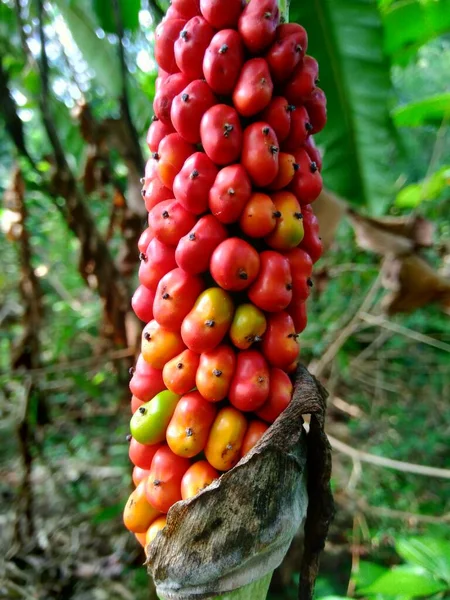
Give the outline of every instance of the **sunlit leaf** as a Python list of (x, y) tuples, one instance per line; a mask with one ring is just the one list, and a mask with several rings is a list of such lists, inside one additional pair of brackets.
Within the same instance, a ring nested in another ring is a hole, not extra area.
[(417, 206), (423, 201), (428, 201), (437, 199), (450, 184), (450, 166), (445, 166), (421, 182), (409, 185), (405, 187), (397, 194), (396, 201), (396, 205), (402, 208), (413, 208)]
[(397, 597), (400, 592), (403, 596), (412, 598), (431, 595), (443, 591), (447, 588), (446, 584), (437, 580), (423, 569), (416, 567), (406, 565), (393, 568), (381, 576), (368, 586), (359, 590), (359, 593), (365, 595), (373, 595), (380, 594)]
[(445, 118), (450, 117), (450, 93), (443, 93), (419, 101), (413, 102), (397, 108), (393, 112), (394, 121), (398, 127), (416, 127), (426, 125), (440, 125)]
[(391, 90), (389, 65), (383, 53), (383, 35), (381, 19), (375, 3), (364, 0), (316, 0), (312, 2), (296, 2), (291, 4), (291, 20), (299, 22), (307, 28), (309, 36), (309, 53), (320, 62), (320, 85), (327, 94), (329, 119), (327, 127), (317, 139), (325, 150), (324, 179), (328, 188), (355, 203), (368, 205), (372, 213), (382, 213), (394, 196), (392, 182), (392, 159), (395, 142), (394, 132), (388, 112)]
[[(97, 17), (100, 27), (108, 33), (117, 33), (117, 25), (112, 3), (101, 0), (93, 0), (93, 8)], [(141, 7), (141, 3), (140, 0), (119, 0), (119, 5), (124, 28), (131, 31), (135, 31), (138, 27), (139, 23), (139, 11)]]
[(86, 11), (86, 7), (74, 2), (69, 4), (64, 0), (54, 0), (65, 21), (71, 33), (73, 38), (89, 67), (95, 71), (97, 82), (105, 89), (106, 93), (114, 98), (119, 97), (121, 88), (121, 72), (117, 53), (115, 47), (110, 44), (106, 39), (101, 39), (95, 34), (96, 27), (93, 16)]
[(422, 567), (438, 578), (445, 580), (450, 586), (450, 541), (442, 539), (422, 537), (415, 537), (411, 538), (398, 540), (396, 544), (396, 551), (404, 560), (412, 564)]
[(415, 53), (420, 46), (441, 35), (450, 31), (450, 0), (404, 0), (400, 2), (385, 3), (383, 18), (385, 30), (385, 49), (395, 62), (405, 65)]

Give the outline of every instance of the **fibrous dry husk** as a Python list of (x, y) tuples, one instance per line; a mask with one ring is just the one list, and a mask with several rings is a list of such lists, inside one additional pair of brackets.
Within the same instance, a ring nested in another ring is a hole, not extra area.
[[(330, 449), (323, 430), (326, 392), (302, 366), (297, 373), (294, 397), (290, 405), (265, 434), (255, 448), (233, 468), (194, 498), (175, 504), (169, 512), (166, 526), (149, 548), (148, 569), (154, 578), (158, 594), (168, 600), (186, 600), (210, 598), (238, 588), (260, 579), (272, 571), (281, 563), (298, 528), (305, 523), (305, 551), (301, 570), (299, 599), (311, 598), (318, 567), (318, 557), (323, 547), (333, 509), (329, 485), (331, 465)], [(304, 432), (302, 414), (311, 414), (310, 434)]]

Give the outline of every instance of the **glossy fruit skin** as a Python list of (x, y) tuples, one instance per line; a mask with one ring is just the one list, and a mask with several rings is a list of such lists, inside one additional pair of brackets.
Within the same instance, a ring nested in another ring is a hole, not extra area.
[(294, 152), (298, 149), (300, 145), (304, 144), (311, 133), (313, 128), (312, 123), (311, 125), (309, 114), (304, 106), (299, 106), (291, 113), (291, 125), (289, 134), (282, 145), (283, 150), (290, 152)]
[(270, 378), (269, 395), (267, 400), (265, 403), (257, 412), (258, 417), (272, 424), (291, 402), (293, 390), (293, 385), (287, 373), (278, 368), (270, 368)]
[(179, 241), (195, 224), (196, 220), (194, 215), (188, 211), (175, 199), (172, 199), (161, 202), (151, 210), (148, 217), (148, 221), (155, 237), (161, 242), (170, 246), (177, 246)]
[(145, 253), (146, 250), (150, 243), (153, 238), (153, 234), (151, 228), (147, 227), (142, 233), (138, 241), (138, 248), (140, 253)]
[(303, 146), (310, 158), (312, 162), (315, 162), (320, 172), (322, 169), (322, 157), (320, 152), (315, 143), (314, 139), (311, 134), (307, 139)]
[(229, 294), (220, 288), (214, 287), (206, 290), (200, 295), (191, 311), (183, 321), (181, 329), (181, 334), (183, 341), (189, 349), (200, 354), (216, 347), (227, 333), (232, 321), (234, 310), (233, 302)]
[(158, 394), (150, 401), (144, 404), (132, 417), (130, 423), (130, 428), (133, 438), (141, 444), (150, 445), (157, 444), (165, 440), (165, 432), (174, 412), (180, 397), (172, 392), (165, 390)]
[(159, 159), (158, 162), (158, 176), (162, 183), (168, 188), (172, 188), (175, 177), (178, 174), (187, 158), (195, 151), (195, 146), (187, 142), (177, 133), (170, 134), (161, 141), (158, 150)]
[[(159, 143), (167, 136), (175, 131), (171, 123), (171, 109), (174, 98), (184, 90), (190, 83), (190, 79), (185, 74), (179, 73), (168, 76), (161, 85), (155, 95), (153, 106), (155, 115), (168, 131), (160, 139)], [(158, 152), (159, 145), (155, 149), (151, 152)]]
[(189, 459), (175, 455), (168, 446), (163, 446), (155, 454), (149, 476), (147, 480), (145, 490), (147, 499), (150, 504), (162, 513), (167, 513), (170, 508), (173, 504), (181, 499), (181, 481), (184, 474), (190, 466)]
[(292, 279), (289, 260), (277, 252), (271, 251), (265, 251), (260, 254), (261, 265), (258, 277), (249, 289), (248, 294), (250, 301), (262, 310), (269, 312), (276, 312), (284, 309), (288, 306), (292, 299)]
[(280, 368), (285, 370), (299, 357), (300, 348), (297, 337), (293, 320), (286, 310), (268, 316), (267, 323), (267, 328), (261, 346), (263, 354), (271, 366)]
[[(303, 301), (309, 296), (309, 292), (303, 299), (303, 291), (305, 284), (312, 274), (313, 263), (311, 258), (305, 250), (300, 248), (295, 248), (284, 254), (289, 260), (291, 268), (293, 287), (293, 292), (294, 298), (302, 297)], [(310, 287), (307, 283), (306, 287)]]
[(234, 372), (236, 363), (236, 356), (233, 350), (230, 346), (224, 344), (218, 346), (212, 350), (205, 352), (200, 355), (200, 360), (195, 382), (198, 390), (202, 397), (209, 402), (218, 402), (226, 398)]
[(201, 278), (187, 273), (180, 268), (176, 268), (165, 275), (160, 281), (157, 288), (153, 308), (154, 317), (160, 325), (170, 330), (177, 331), (180, 329), (183, 320), (193, 307), (196, 300), (205, 287)]
[(153, 542), (157, 535), (166, 525), (167, 519), (165, 515), (161, 515), (161, 516), (154, 520), (151, 524), (146, 533), (145, 544), (145, 550)]
[(323, 245), (319, 233), (319, 225), (318, 220), (310, 206), (303, 206), (303, 218), (305, 234), (301, 244), (301, 248), (306, 251), (311, 258), (313, 263), (317, 262), (323, 254)]
[(221, 0), (200, 0), (200, 7), (202, 14), (209, 24), (216, 29), (236, 28), (239, 17), (242, 11), (242, 4), (241, 0), (229, 0), (225, 3)]
[(254, 411), (261, 407), (267, 399), (269, 392), (269, 366), (266, 360), (262, 354), (255, 350), (246, 350), (238, 353), (235, 372), (230, 386), (229, 395), (229, 402), (236, 408), (244, 412)]
[(155, 31), (155, 59), (159, 66), (168, 73), (175, 73), (179, 71), (178, 67), (175, 60), (174, 48), (174, 44), (178, 37), (186, 22), (184, 19), (167, 19), (159, 24)]
[(175, 131), (173, 127), (170, 123), (164, 122), (162, 121), (155, 115), (150, 126), (148, 130), (146, 141), (149, 148), (152, 153), (157, 152), (160, 141), (167, 135)]
[(256, 192), (250, 198), (244, 208), (239, 220), (239, 225), (243, 233), (248, 236), (254, 238), (260, 238), (269, 234), (275, 229), (278, 218), (278, 212), (271, 198), (267, 194)]
[(276, 40), (269, 49), (266, 55), (266, 59), (275, 82), (279, 84), (288, 80), (292, 75), (295, 69), (303, 59), (307, 49), (308, 41), (306, 30), (300, 25), (292, 23), (290, 24), (281, 24), (277, 29)]
[(144, 201), (146, 209), (149, 213), (152, 209), (152, 208), (161, 202), (173, 198), (173, 193), (170, 189), (165, 187), (161, 182), (157, 176), (148, 183), (148, 184), (145, 190), (144, 197)]
[(134, 395), (133, 394), (130, 403), (130, 405), (131, 413), (134, 414), (134, 412), (144, 404), (145, 404), (145, 402), (140, 400), (137, 396)]
[(166, 273), (177, 267), (175, 259), (175, 249), (171, 246), (167, 245), (156, 238), (153, 238), (148, 245), (141, 257), (141, 262), (139, 270), (139, 279), (142, 285), (155, 292), (159, 281)]
[(251, 197), (252, 189), (251, 183), (247, 173), (241, 164), (234, 164), (226, 167), (220, 170), (210, 191), (209, 196), (209, 207), (213, 215), (220, 221), (225, 224), (229, 224), (238, 220), (246, 204)]
[(165, 389), (161, 371), (152, 367), (145, 361), (143, 356), (139, 354), (129, 385), (131, 393), (143, 402), (147, 402), (153, 398), (157, 394)]
[(153, 319), (153, 303), (155, 295), (155, 292), (142, 285), (140, 285), (136, 290), (131, 300), (131, 303), (133, 310), (138, 318), (142, 321), (146, 323)]
[(192, 79), (199, 79), (203, 77), (203, 71), (202, 67), (204, 54), (214, 35), (214, 30), (202, 16), (194, 16), (185, 24), (179, 36), (174, 45), (174, 54), (177, 66), (182, 72)]
[(234, 345), (241, 350), (247, 350), (253, 343), (261, 341), (262, 336), (265, 332), (267, 325), (264, 313), (251, 303), (243, 304), (237, 307), (235, 312), (230, 330), (230, 337)]
[(316, 60), (310, 56), (305, 56), (303, 62), (298, 65), (292, 76), (287, 83), (284, 89), (284, 95), (291, 104), (300, 105), (311, 95), (315, 87), (319, 73), (318, 64)]
[(145, 445), (138, 442), (133, 437), (129, 444), (129, 456), (130, 460), (134, 466), (140, 468), (144, 470), (149, 470), (153, 459), (154, 455), (160, 446), (160, 444), (149, 445)]
[(278, 164), (279, 144), (273, 129), (266, 123), (259, 121), (250, 125), (245, 129), (243, 134), (241, 163), (246, 170), (253, 184), (258, 187), (264, 187), (270, 184), (275, 178), (278, 172)]
[(321, 175), (316, 164), (312, 162), (307, 152), (302, 147), (294, 153), (296, 161), (299, 166), (291, 183), (289, 188), (295, 195), (302, 206), (313, 203), (317, 199), (321, 192), (323, 187), (323, 183)]
[(216, 407), (211, 403), (205, 400), (198, 391), (193, 391), (183, 396), (178, 403), (174, 413), (166, 431), (166, 439), (170, 448), (176, 455), (188, 458), (192, 458), (201, 452), (205, 447), (211, 427), (217, 412)]
[(281, 215), (277, 220), (276, 226), (272, 233), (265, 238), (266, 244), (275, 250), (283, 251), (287, 251), (298, 246), (302, 240), (304, 235), (303, 218), (300, 205), (293, 193), (286, 191), (281, 191), (272, 194), (272, 199), (276, 209)]
[(200, 127), (201, 143), (206, 153), (212, 161), (218, 165), (223, 166), (234, 162), (238, 160), (241, 153), (243, 141), (243, 137), (241, 125), (239, 117), (235, 109), (224, 104), (217, 104), (211, 108), (203, 115)]
[(144, 194), (150, 182), (155, 178), (159, 178), (158, 173), (158, 169), (159, 157), (158, 153), (153, 153), (146, 163), (145, 168), (143, 188), (142, 187), (141, 193)]
[(149, 504), (146, 497), (145, 490), (145, 483), (143, 480), (131, 494), (126, 503), (123, 514), (123, 519), (125, 527), (130, 531), (134, 533), (142, 533), (146, 532), (151, 523), (159, 516), (159, 511)]
[(297, 334), (302, 333), (305, 329), (307, 325), (307, 309), (305, 300), (299, 299), (294, 297), (289, 305), (286, 310), (292, 318), (294, 325), (295, 330)]
[(161, 326), (156, 320), (151, 320), (145, 327), (142, 333), (141, 351), (144, 358), (148, 364), (156, 369), (162, 369), (165, 363), (184, 350), (185, 348), (179, 331), (172, 331)]
[(295, 160), (295, 156), (291, 154), (283, 152), (279, 152), (279, 168), (277, 176), (275, 178), (267, 188), (270, 190), (277, 191), (288, 187), (292, 181), (299, 167)]
[(310, 97), (305, 100), (305, 108), (307, 109), (312, 127), (311, 132), (313, 134), (319, 133), (325, 127), (327, 120), (326, 96), (321, 88), (315, 88)]
[(171, 391), (180, 396), (186, 394), (195, 387), (196, 374), (201, 356), (187, 349), (165, 364), (162, 373), (163, 380), (166, 387)]
[(240, 457), (240, 451), (247, 426), (247, 421), (244, 415), (239, 411), (232, 407), (227, 406), (219, 411), (212, 426), (205, 449), (205, 455), (210, 465), (219, 471), (227, 471), (236, 465)]
[(232, 98), (234, 106), (240, 115), (244, 117), (250, 117), (255, 115), (266, 108), (271, 101), (273, 89), (273, 85), (268, 66), (266, 62), (263, 58), (254, 58), (245, 62), (242, 68), (233, 92)]
[(238, 21), (238, 30), (247, 48), (252, 54), (256, 54), (260, 53), (271, 45), (275, 39), (276, 35), (276, 30), (279, 20), (279, 10), (276, 0), (261, 0), (258, 2), (250, 2), (244, 9)]
[(180, 240), (176, 249), (175, 256), (178, 266), (187, 272), (193, 274), (197, 274), (202, 273), (208, 270), (211, 256), (216, 247), (227, 238), (228, 233), (225, 227), (212, 215), (206, 215), (199, 219), (193, 228), (184, 236)]
[(210, 465), (206, 460), (202, 460), (195, 463), (186, 471), (181, 482), (181, 494), (183, 500), (196, 496), (198, 493), (209, 485), (220, 476), (219, 472)]
[(231, 95), (236, 83), (244, 61), (244, 50), (241, 38), (237, 31), (230, 29), (225, 29), (215, 34), (205, 54), (203, 61), (203, 71), (206, 81), (214, 93), (221, 95)]
[(190, 19), (200, 13), (200, 8), (198, 0), (172, 0), (171, 7), (185, 19)]
[(199, 215), (206, 212), (208, 208), (209, 193), (219, 172), (216, 166), (206, 154), (198, 152), (190, 156), (185, 162), (181, 170), (175, 178), (173, 188), (174, 195), (178, 201), (185, 209), (194, 214)]
[(222, 242), (213, 252), (210, 263), (210, 271), (212, 276), (218, 285), (225, 290), (230, 291), (242, 291), (252, 284), (258, 274), (260, 266), (260, 261), (258, 253), (250, 244), (239, 238), (233, 237)]
[(259, 441), (264, 434), (267, 430), (269, 426), (265, 423), (258, 420), (254, 420), (249, 422), (248, 426), (243, 442), (241, 449), (241, 457), (245, 456)]
[(288, 137), (291, 126), (291, 116), (294, 111), (297, 108), (289, 104), (285, 97), (277, 96), (272, 98), (269, 105), (264, 110), (261, 115), (261, 121), (268, 123), (273, 129), (277, 137), (278, 142), (281, 143)]
[(142, 533), (135, 533), (134, 535), (139, 544), (144, 548), (145, 548), (145, 546), (146, 532)]
[(139, 467), (135, 466), (133, 469), (132, 474), (132, 480), (136, 488), (139, 484), (139, 483), (147, 478), (149, 474), (149, 469), (143, 469)]
[(200, 123), (204, 113), (215, 104), (216, 98), (206, 82), (202, 80), (195, 80), (190, 83), (174, 98), (171, 107), (171, 119), (174, 127), (184, 140), (195, 145), (200, 142)]

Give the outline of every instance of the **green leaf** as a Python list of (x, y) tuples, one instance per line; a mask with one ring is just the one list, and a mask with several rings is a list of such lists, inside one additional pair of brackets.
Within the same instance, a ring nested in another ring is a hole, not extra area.
[(394, 196), (392, 179), (392, 153), (395, 146), (395, 134), (389, 114), (388, 107), (391, 95), (390, 68), (383, 54), (383, 35), (381, 19), (375, 3), (364, 0), (315, 0), (311, 2), (294, 2), (291, 8), (291, 19), (300, 23), (307, 28), (309, 36), (308, 52), (320, 62), (320, 85), (328, 96), (328, 125), (317, 140), (325, 151), (323, 176), (326, 186), (355, 203), (368, 205), (373, 213), (382, 213)]
[(388, 571), (385, 567), (369, 561), (360, 561), (358, 570), (354, 577), (356, 584), (356, 588), (365, 587), (370, 585), (377, 579)]
[(450, 31), (450, 0), (404, 0), (404, 1), (391, 3), (384, 11), (383, 17), (385, 30), (385, 49), (395, 62), (405, 65), (415, 54), (418, 48), (434, 38)]
[(399, 207), (404, 208), (414, 208), (419, 205), (422, 201), (429, 201), (437, 199), (450, 184), (450, 166), (444, 166), (429, 177), (418, 183), (409, 185), (403, 188), (397, 195), (395, 204)]
[(396, 552), (407, 562), (416, 565), (425, 569), (438, 578), (445, 580), (450, 586), (450, 542), (446, 540), (436, 538), (418, 537), (414, 537), (406, 539), (400, 539), (396, 545)]
[(395, 109), (392, 113), (395, 123), (399, 127), (415, 127), (427, 125), (435, 125), (440, 126), (443, 120), (450, 115), (450, 93), (443, 93), (418, 101), (401, 106)]
[(69, 4), (64, 0), (54, 0), (69, 29), (73, 38), (89, 67), (95, 71), (97, 82), (104, 88), (108, 95), (117, 98), (120, 96), (121, 86), (121, 72), (116, 48), (109, 43), (107, 39), (99, 39), (95, 33), (96, 27), (93, 16), (86, 10), (86, 6), (82, 6), (78, 3), (72, 2)]
[(447, 588), (446, 584), (437, 580), (424, 570), (418, 567), (406, 565), (393, 568), (380, 577), (374, 582), (365, 588), (358, 590), (361, 595), (370, 595), (381, 594), (389, 596), (396, 596), (400, 593), (405, 597), (411, 598), (431, 595), (446, 590)]
[[(114, 11), (110, 2), (106, 2), (103, 0), (93, 0), (93, 8), (101, 28), (108, 33), (117, 33), (117, 26)], [(141, 7), (141, 3), (140, 0), (119, 0), (119, 4), (123, 25), (126, 30), (135, 31), (139, 25), (139, 11)]]

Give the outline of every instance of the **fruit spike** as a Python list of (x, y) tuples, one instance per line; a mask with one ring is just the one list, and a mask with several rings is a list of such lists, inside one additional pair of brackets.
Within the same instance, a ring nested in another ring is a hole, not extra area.
[[(308, 35), (300, 24), (288, 24), (288, 0), (252, 0), (246, 5), (239, 0), (174, 0), (155, 34), (155, 57), (159, 67), (154, 102), (154, 116), (146, 138), (150, 153), (141, 187), (149, 224), (139, 240), (139, 286), (132, 299), (133, 310), (145, 324), (142, 334), (141, 351), (130, 381), (132, 421), (129, 451), (136, 488), (125, 508), (124, 523), (143, 544), (150, 544), (165, 525), (165, 515), (174, 502), (192, 497), (224, 472), (234, 467), (290, 403), (293, 392), (291, 376), (298, 362), (301, 337), (307, 321), (306, 302), (311, 292), (313, 265), (323, 253), (316, 219), (311, 206), (322, 190), (322, 159), (313, 137), (326, 123), (326, 98), (317, 84), (318, 64), (308, 53)], [(259, 589), (256, 583), (241, 598), (264, 599), (268, 581)]]

